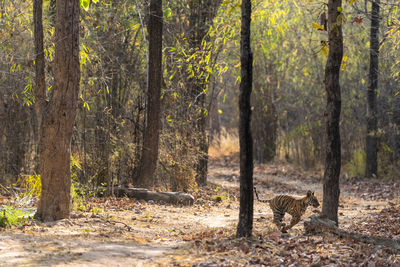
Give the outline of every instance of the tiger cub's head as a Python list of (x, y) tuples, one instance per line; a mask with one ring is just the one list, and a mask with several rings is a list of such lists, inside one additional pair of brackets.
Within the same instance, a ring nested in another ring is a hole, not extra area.
[(319, 207), (319, 203), (317, 198), (315, 197), (314, 192), (310, 191), (308, 191), (307, 194), (307, 204), (311, 206), (311, 205), (316, 208)]

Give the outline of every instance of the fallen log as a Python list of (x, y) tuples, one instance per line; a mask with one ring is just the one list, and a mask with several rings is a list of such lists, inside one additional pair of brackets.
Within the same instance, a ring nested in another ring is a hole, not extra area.
[(387, 238), (377, 237), (350, 232), (340, 229), (337, 227), (335, 222), (328, 219), (322, 218), (312, 215), (310, 217), (310, 221), (304, 221), (304, 227), (306, 234), (316, 234), (329, 232), (334, 234), (342, 238), (350, 238), (356, 241), (371, 244), (385, 246), (393, 249), (400, 250), (400, 240), (393, 239)]
[[(188, 193), (180, 192), (158, 192), (150, 191), (146, 189), (142, 188), (133, 188), (115, 187), (110, 190), (113, 196), (119, 197), (123, 197), (134, 198), (140, 200), (151, 201), (149, 200), (155, 201), (159, 201), (171, 204), (193, 205), (194, 201), (194, 197)], [(98, 196), (102, 196), (107, 195), (111, 193), (107, 190), (100, 191), (99, 190)]]

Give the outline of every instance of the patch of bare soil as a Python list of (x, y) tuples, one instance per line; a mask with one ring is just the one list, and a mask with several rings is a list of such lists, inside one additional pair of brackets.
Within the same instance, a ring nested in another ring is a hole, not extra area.
[[(272, 213), (267, 204), (255, 202), (253, 238), (249, 239), (239, 239), (235, 237), (236, 225), (238, 218), (238, 192), (239, 166), (235, 158), (211, 159), (209, 174), (210, 185), (192, 193), (197, 198), (193, 207), (176, 206), (125, 199), (95, 199), (91, 202), (92, 210), (86, 214), (74, 213), (72, 218), (51, 223), (36, 223), (15, 229), (0, 232), (0, 266), (214, 266), (311, 266), (363, 266), (400, 266), (400, 251), (391, 248), (361, 243), (329, 234), (321, 235), (305, 235), (302, 222), (314, 213), (310, 207), (302, 221), (286, 234), (281, 234), (271, 222)], [(399, 239), (400, 217), (399, 183), (391, 182), (357, 180), (342, 183), (339, 213), (340, 228), (370, 235)], [(320, 173), (307, 173), (287, 164), (275, 163), (267, 165), (256, 165), (254, 175), (256, 185), (260, 193), (260, 197), (266, 199), (278, 194), (304, 195), (307, 190), (314, 190), (318, 198), (322, 203), (322, 182)]]

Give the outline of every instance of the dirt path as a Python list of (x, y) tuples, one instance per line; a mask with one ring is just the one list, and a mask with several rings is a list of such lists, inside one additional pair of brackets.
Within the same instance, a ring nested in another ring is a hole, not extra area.
[[(192, 207), (179, 207), (134, 201), (126, 199), (99, 201), (91, 205), (102, 211), (97, 214), (76, 215), (73, 219), (63, 220), (55, 223), (39, 224), (0, 232), (0, 266), (155, 266), (190, 265), (195, 262), (206, 262), (209, 257), (219, 254), (213, 250), (211, 238), (228, 238), (234, 234), (238, 216), (238, 178), (239, 174), (238, 163), (214, 162), (210, 165), (209, 180), (212, 184), (198, 193), (196, 204)], [(262, 198), (268, 198), (276, 194), (285, 193), (302, 196), (309, 189), (314, 190), (318, 198), (322, 200), (322, 185), (319, 174), (311, 175), (300, 174), (296, 169), (282, 165), (257, 165), (254, 172), (255, 182)], [(355, 221), (362, 223), (372, 217), (379, 211), (387, 207), (389, 201), (399, 198), (397, 184), (389, 190), (390, 199), (383, 197), (375, 199), (361, 199), (365, 190), (362, 185), (353, 185), (343, 184), (341, 193), (339, 221), (344, 229), (353, 227)], [(277, 230), (270, 220), (272, 213), (266, 204), (255, 202), (254, 231), (258, 236), (269, 236)], [(299, 223), (291, 231), (286, 241), (303, 239), (303, 224)], [(233, 263), (240, 264), (242, 258), (234, 258)], [(313, 213), (309, 209), (303, 220)], [(230, 255), (227, 250), (225, 258)], [(246, 248), (239, 247), (245, 252)]]
[[(394, 199), (399, 199), (400, 195), (400, 181), (394, 184), (386, 183), (379, 181), (362, 181), (362, 183), (352, 185), (346, 182), (341, 184), (341, 191), (339, 211), (339, 220), (342, 228), (349, 228), (353, 223), (355, 218), (359, 221), (363, 221), (378, 211), (387, 207), (388, 203)], [(262, 199), (269, 199), (278, 194), (287, 194), (300, 197), (305, 195), (308, 190), (313, 190), (322, 205), (322, 173), (303, 173), (292, 166), (275, 163), (271, 165), (256, 165), (254, 173), (254, 183), (257, 188)], [(238, 188), (239, 180), (239, 171), (238, 166), (217, 163), (210, 168), (209, 176), (209, 181), (222, 185), (227, 188), (234, 190)], [(267, 204), (255, 201), (255, 218), (263, 217), (272, 218), (272, 213)], [(372, 194), (368, 194), (376, 188), (373, 183), (378, 183), (386, 192), (377, 191)], [(313, 214), (310, 207), (303, 218), (306, 218)], [(303, 226), (300, 222), (295, 228), (301, 230)]]

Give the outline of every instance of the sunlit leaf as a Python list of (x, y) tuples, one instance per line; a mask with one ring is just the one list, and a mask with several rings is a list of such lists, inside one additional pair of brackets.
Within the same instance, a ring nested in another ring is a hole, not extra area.
[(221, 6), (224, 6), (231, 3), (233, 1), (228, 0), (224, 0), (221, 4)]
[(323, 31), (324, 29), (324, 27), (318, 23), (314, 22), (312, 24), (313, 28), (315, 28), (315, 29)]
[(168, 8), (164, 10), (163, 14), (164, 18), (168, 18), (172, 16), (172, 12), (170, 8)]
[(81, 5), (87, 12), (88, 8), (89, 10), (90, 0), (80, 0)]
[(321, 52), (324, 56), (327, 56), (328, 54), (329, 49), (327, 45), (325, 43), (322, 47)]

